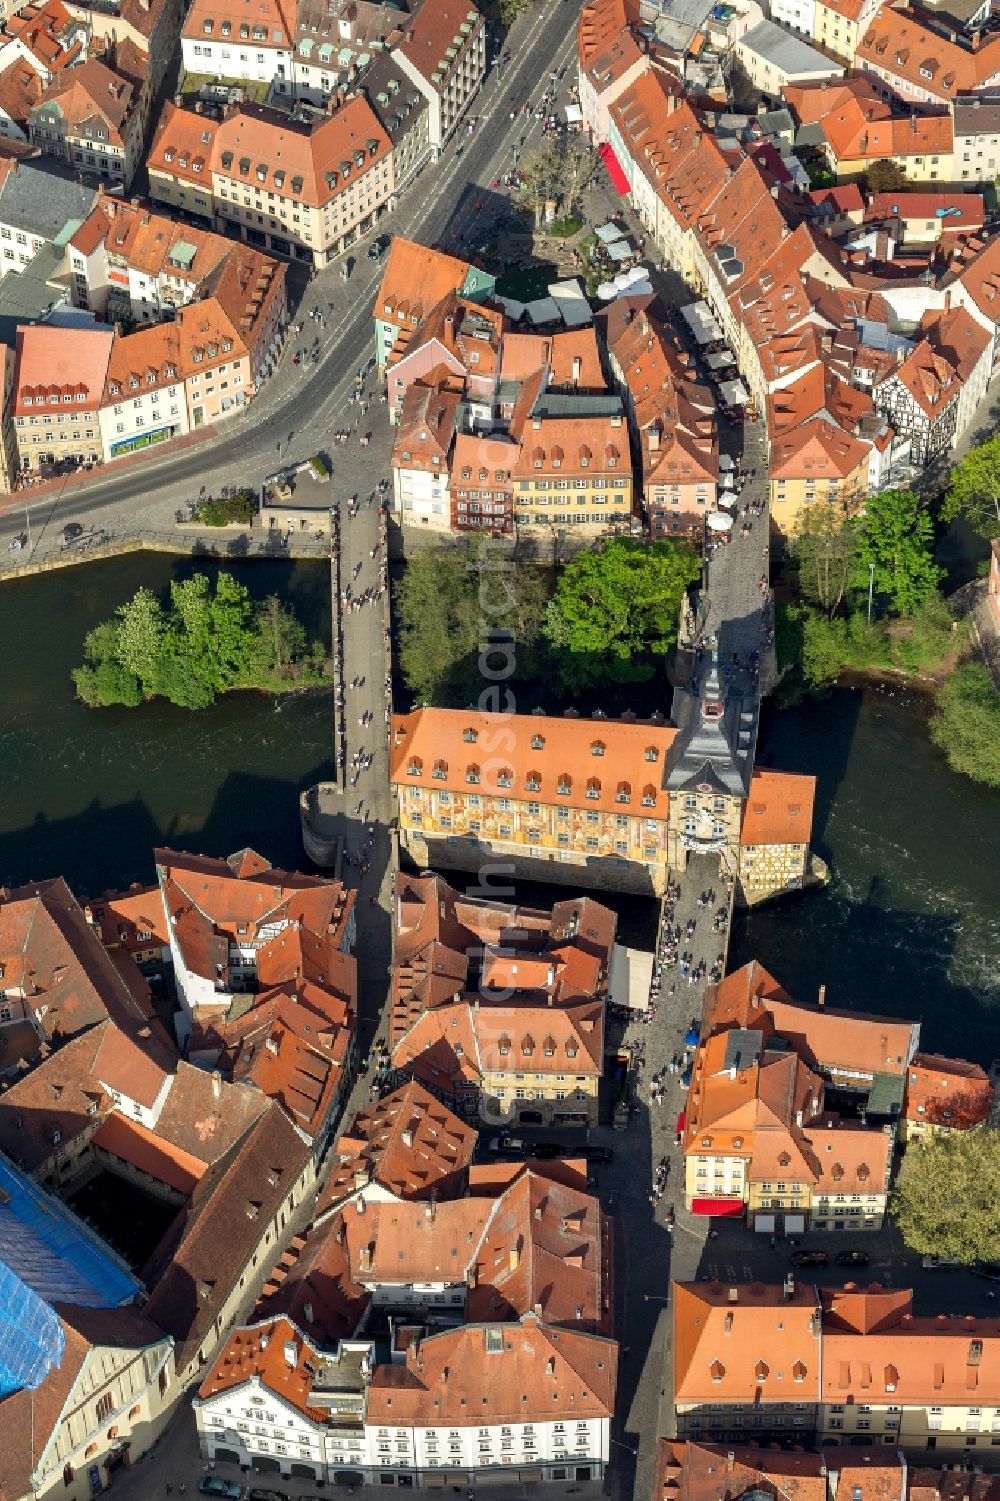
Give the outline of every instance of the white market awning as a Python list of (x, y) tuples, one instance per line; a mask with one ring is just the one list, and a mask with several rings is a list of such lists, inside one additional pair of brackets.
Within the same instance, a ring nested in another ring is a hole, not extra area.
[(717, 510), (712, 510), (707, 517), (707, 524), (710, 530), (721, 533), (729, 532), (733, 525), (733, 518), (724, 512)]
[(750, 398), (741, 380), (729, 380), (720, 383), (719, 391), (722, 399), (727, 405), (743, 405), (748, 403)]

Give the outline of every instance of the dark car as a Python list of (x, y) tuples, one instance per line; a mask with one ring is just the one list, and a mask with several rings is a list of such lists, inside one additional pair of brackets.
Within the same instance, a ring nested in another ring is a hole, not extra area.
[(381, 259), (388, 249), (390, 242), (390, 237), (384, 233), (375, 238), (369, 247), (367, 254), (369, 259), (373, 261), (377, 261)]
[(199, 1480), (198, 1489), (201, 1494), (216, 1497), (225, 1498), (229, 1501), (235, 1501), (243, 1495), (243, 1488), (240, 1483), (212, 1475)]
[(792, 1254), (790, 1261), (792, 1265), (798, 1268), (817, 1267), (815, 1268), (826, 1267), (829, 1259), (827, 1253), (818, 1251), (800, 1251)]
[(612, 1149), (601, 1146), (587, 1146), (584, 1151), (584, 1158), (588, 1163), (609, 1164), (613, 1161), (614, 1154)]
[(553, 1159), (567, 1155), (565, 1147), (559, 1143), (548, 1141), (541, 1141), (533, 1144), (529, 1147), (529, 1154), (539, 1159)]
[(868, 1267), (870, 1259), (867, 1254), (859, 1250), (847, 1250), (837, 1254), (835, 1259), (836, 1265), (844, 1267)]
[(974, 1275), (992, 1281), (1000, 1281), (1000, 1262), (986, 1261), (975, 1263), (970, 1269)]
[(285, 1493), (263, 1488), (254, 1488), (249, 1491), (247, 1497), (247, 1501), (289, 1501)]
[(61, 535), (62, 545), (66, 547), (83, 535), (83, 527), (80, 523), (70, 522), (63, 527)]

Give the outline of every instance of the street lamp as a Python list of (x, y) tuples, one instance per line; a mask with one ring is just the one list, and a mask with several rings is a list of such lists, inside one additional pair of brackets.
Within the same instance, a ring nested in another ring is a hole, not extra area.
[(875, 566), (874, 563), (869, 563), (870, 574), (868, 600), (867, 622), (870, 628), (871, 623), (873, 596), (873, 587)]
[(25, 507), (25, 511), (27, 535), (27, 549), (29, 556), (31, 552), (31, 541), (30, 518), (30, 508), (26, 503)]

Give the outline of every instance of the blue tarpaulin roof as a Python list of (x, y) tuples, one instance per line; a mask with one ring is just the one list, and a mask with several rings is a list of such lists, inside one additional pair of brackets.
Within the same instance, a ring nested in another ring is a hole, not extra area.
[(89, 1307), (117, 1307), (134, 1301), (142, 1286), (103, 1242), (60, 1200), (45, 1191), (0, 1154), (0, 1397), (23, 1387), (36, 1387), (62, 1355), (63, 1329), (51, 1304), (60, 1302)]

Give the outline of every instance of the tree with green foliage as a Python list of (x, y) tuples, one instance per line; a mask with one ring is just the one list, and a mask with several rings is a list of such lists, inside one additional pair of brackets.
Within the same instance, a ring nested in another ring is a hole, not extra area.
[(872, 163), (865, 172), (863, 180), (869, 197), (877, 193), (886, 192), (906, 191), (910, 185), (904, 170), (892, 159), (879, 159)]
[(636, 682), (650, 678), (676, 640), (679, 610), (686, 589), (701, 576), (701, 559), (687, 544), (665, 540), (649, 544), (615, 537), (590, 550), (582, 552), (564, 569), (545, 615), (545, 635), (554, 650), (564, 684), (573, 692), (600, 685), (603, 681)]
[(85, 663), (72, 673), (78, 696), (91, 707), (118, 704), (133, 706), (157, 695), (179, 706), (194, 709), (210, 706), (218, 693), (239, 688), (262, 688), (272, 691), (324, 680), (323, 651), (319, 645), (309, 651), (303, 627), (275, 597), (255, 607), (246, 588), (223, 571), (214, 580), (204, 573), (171, 584), (169, 608), (165, 609), (149, 589), (141, 589), (112, 617), (89, 632), (84, 643)]
[(792, 553), (798, 569), (799, 588), (803, 598), (820, 607), (828, 617), (833, 617), (839, 610), (854, 572), (858, 541), (857, 530), (834, 505), (820, 503), (807, 507), (802, 516), (800, 526), (792, 541)]
[(1000, 1198), (995, 1190), (1000, 1177), (1000, 1131), (982, 1128), (944, 1133), (907, 1146), (890, 1207), (907, 1247), (917, 1253), (968, 1263), (980, 1259), (996, 1259), (1000, 1235)]
[(858, 538), (854, 561), (854, 585), (867, 592), (871, 567), (874, 566), (874, 591), (887, 598), (892, 611), (899, 615), (909, 615), (937, 589), (944, 572), (932, 561), (933, 523), (925, 502), (914, 492), (906, 490), (882, 491), (868, 499), (863, 517), (857, 524)]
[(398, 626), (400, 664), (405, 682), (418, 702), (455, 707), (478, 701), (483, 689), (496, 680), (483, 671), (482, 653), (495, 650), (486, 667), (499, 672), (499, 657), (505, 654), (511, 659), (511, 675), (523, 679), (537, 676), (544, 648), (540, 630), (550, 590), (545, 573), (540, 569), (515, 563), (506, 547), (484, 537), (464, 539), (459, 545), (428, 548), (413, 553), (394, 591), (394, 611)]
[(1000, 537), (1000, 433), (971, 450), (952, 468), (948, 490), (941, 508), (942, 519), (950, 521), (960, 516), (975, 530), (987, 538)]
[(943, 750), (951, 768), (989, 786), (1000, 787), (1000, 699), (988, 670), (980, 661), (964, 663), (946, 679), (939, 690), (930, 722), (931, 739)]

